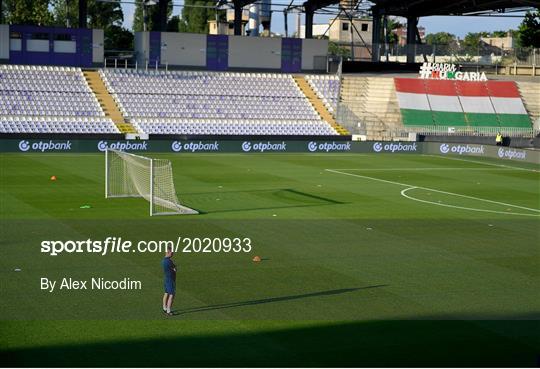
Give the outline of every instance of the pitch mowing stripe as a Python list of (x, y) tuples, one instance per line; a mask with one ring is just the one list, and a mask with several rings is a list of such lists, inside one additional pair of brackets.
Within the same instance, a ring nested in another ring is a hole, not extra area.
[[(540, 209), (534, 209), (516, 205), (486, 199), (460, 194), (430, 188), (392, 181), (362, 175), (343, 172), (331, 169), (325, 169), (325, 171), (333, 172), (334, 173), (372, 180), (381, 182), (391, 184), (412, 188), (416, 188), (439, 193), (461, 197), (491, 203), (500, 205), (513, 207), (521, 209), (539, 213), (538, 215), (534, 214), (525, 214), (531, 216), (540, 216)], [(521, 215), (514, 213), (507, 213), (510, 214)]]

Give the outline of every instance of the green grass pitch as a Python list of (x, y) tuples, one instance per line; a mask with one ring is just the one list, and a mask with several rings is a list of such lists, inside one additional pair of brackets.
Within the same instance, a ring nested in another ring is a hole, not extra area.
[[(540, 172), (538, 166), (488, 160), (415, 155), (193, 154), (147, 156), (172, 159), (176, 189), (182, 202), (201, 211), (202, 215), (148, 217), (148, 203), (142, 199), (104, 199), (104, 155), (92, 154), (1, 154), (0, 327), (0, 359), (3, 365), (24, 366), (346, 366), (423, 365), (437, 366), (490, 365), (537, 366), (540, 359)], [(250, 237), (254, 248), (250, 253), (179, 253), (174, 257), (179, 267), (176, 315), (167, 319), (161, 312), (162, 283), (161, 254), (137, 253), (107, 255), (83, 254), (46, 255), (40, 252), (41, 240), (66, 240), (103, 239), (109, 235), (131, 240), (166, 240), (181, 237)], [(65, 276), (86, 279), (96, 276), (112, 279), (123, 277), (142, 280), (142, 291), (40, 291), (40, 277), (59, 278)], [(253, 255), (261, 255), (263, 262), (252, 263)]]

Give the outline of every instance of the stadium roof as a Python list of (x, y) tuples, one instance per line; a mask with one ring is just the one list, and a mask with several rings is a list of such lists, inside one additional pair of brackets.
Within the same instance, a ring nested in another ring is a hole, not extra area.
[[(540, 6), (540, 0), (462, 0), (441, 2), (440, 0), (371, 0), (370, 2), (386, 14), (402, 16), (415, 16), (448, 15), (458, 15), (471, 14), (489, 11), (503, 11), (506, 9), (536, 7)], [(313, 10), (317, 10), (331, 5), (339, 3), (339, 0), (307, 0), (303, 5)]]
[(386, 13), (393, 15), (408, 16), (406, 15), (419, 16), (444, 15), (458, 15), (471, 14), (489, 11), (496, 11), (503, 12), (507, 9), (514, 8), (537, 7), (540, 6), (540, 1), (536, 0), (463, 0), (442, 2), (439, 0), (414, 0), (410, 1), (402, 0), (371, 0), (378, 7), (385, 10)]

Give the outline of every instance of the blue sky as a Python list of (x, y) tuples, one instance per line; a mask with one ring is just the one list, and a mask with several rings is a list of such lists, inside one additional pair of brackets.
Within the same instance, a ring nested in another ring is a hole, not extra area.
[[(419, 25), (426, 28), (426, 33), (447, 32), (454, 34), (462, 38), (469, 32), (491, 31), (517, 29), (523, 18), (482, 17), (465, 17), (443, 16), (435, 16), (433, 17), (426, 17), (420, 19)], [(271, 30), (277, 33), (284, 34), (284, 18), (280, 11), (273, 14)], [(123, 4), (122, 6), (124, 13), (124, 26), (130, 29), (133, 21), (134, 5), (130, 4)], [(327, 23), (330, 16), (316, 15), (314, 21), (316, 23)], [(293, 32), (296, 16), (289, 15), (289, 32)], [(173, 9), (173, 15), (178, 15), (181, 11), (181, 7), (175, 6)], [(174, 4), (182, 4), (184, 1), (174, 0)], [(302, 4), (302, 1), (295, 0), (294, 3)], [(280, 5), (285, 0), (279, 0)]]

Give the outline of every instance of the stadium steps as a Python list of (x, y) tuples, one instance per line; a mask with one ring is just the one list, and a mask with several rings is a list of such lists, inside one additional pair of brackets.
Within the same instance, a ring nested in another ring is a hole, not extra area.
[(516, 81), (519, 90), (522, 97), (522, 100), (532, 122), (540, 122), (540, 84), (536, 82)]
[(391, 140), (404, 129), (401, 119), (401, 115), (397, 99), (393, 78), (381, 77), (343, 76), (341, 86), (340, 98), (342, 103), (346, 105), (355, 115), (359, 117), (366, 127), (367, 140)]
[(328, 110), (321, 99), (319, 98), (311, 87), (306, 79), (302, 76), (293, 76), (295, 81), (308, 100), (315, 109), (322, 119), (332, 126), (340, 135), (349, 135), (349, 131), (337, 123), (333, 116)]
[(97, 71), (83, 71), (84, 76), (88, 84), (94, 93), (106, 115), (108, 117), (113, 121), (120, 131), (122, 133), (137, 133), (137, 130), (129, 123), (125, 121), (114, 100), (110, 94)]

